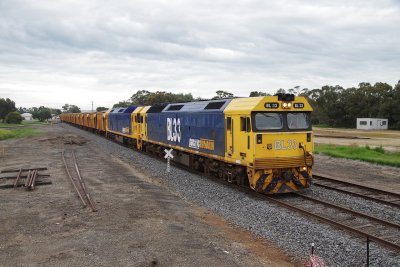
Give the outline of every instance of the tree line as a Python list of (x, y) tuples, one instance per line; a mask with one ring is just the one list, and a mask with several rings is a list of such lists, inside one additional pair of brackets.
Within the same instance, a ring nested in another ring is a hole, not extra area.
[(0, 98), (0, 121), (8, 123), (13, 123), (17, 124), (21, 123), (24, 118), (20, 114), (27, 113), (32, 113), (32, 118), (43, 122), (43, 121), (51, 119), (53, 115), (57, 115), (61, 114), (61, 109), (55, 109), (49, 108), (42, 106), (38, 107), (26, 108), (22, 107), (16, 108), (15, 102), (9, 98), (3, 99), (5, 98)]
[[(389, 128), (394, 129), (400, 129), (400, 80), (396, 85), (392, 86), (386, 83), (378, 82), (373, 85), (365, 82), (360, 83), (357, 87), (345, 88), (338, 85), (334, 86), (325, 86), (316, 89), (300, 88), (299, 86), (286, 90), (281, 88), (274, 93), (289, 93), (306, 97), (313, 108), (312, 121), (313, 125), (324, 125), (332, 127), (341, 127), (354, 128), (356, 125), (356, 118), (387, 118), (389, 121)], [(194, 98), (192, 94), (164, 92), (164, 91), (150, 92), (146, 90), (139, 90), (128, 99), (118, 102), (112, 107), (127, 107), (133, 105), (153, 105), (161, 103), (172, 103), (211, 100), (198, 97)], [(8, 118), (17, 116), (15, 113), (21, 114), (27, 112), (31, 113), (34, 118), (43, 121), (51, 118), (51, 115), (57, 115), (62, 112), (73, 113), (77, 113), (81, 112), (80, 108), (75, 105), (66, 104), (62, 107), (62, 111), (58, 109), (51, 109), (43, 106), (28, 109), (15, 107), (15, 102), (10, 99), (0, 98), (0, 120), (4, 122), (9, 113), (14, 112)], [(235, 98), (236, 96), (228, 91), (218, 90), (212, 99), (216, 99)], [(270, 95), (262, 91), (252, 91), (249, 96), (252, 97)], [(107, 110), (107, 107), (98, 107), (95, 111), (102, 111)]]
[(333, 127), (343, 127), (354, 128), (356, 125), (356, 118), (387, 118), (389, 121), (389, 128), (394, 129), (400, 129), (400, 80), (394, 87), (386, 83), (378, 82), (373, 85), (364, 82), (359, 84), (358, 87), (344, 88), (340, 86), (324, 86), (320, 89), (312, 89), (314, 90), (303, 89), (300, 94), (306, 96), (314, 109), (312, 117), (313, 124), (324, 124)]
[[(313, 125), (325, 125), (331, 127), (340, 127), (355, 128), (357, 118), (387, 118), (389, 121), (389, 128), (394, 129), (400, 129), (400, 80), (396, 85), (392, 86), (386, 83), (378, 82), (373, 85), (366, 82), (362, 82), (356, 87), (345, 88), (338, 85), (334, 86), (325, 86), (315, 89), (301, 88), (297, 86), (287, 90), (280, 88), (273, 94), (282, 93), (289, 93), (306, 97), (313, 108), (312, 121)], [(152, 92), (145, 90), (138, 90), (130, 99), (116, 103), (113, 107), (127, 107), (133, 105), (152, 105), (160, 103), (171, 103), (210, 100), (210, 99), (195, 98), (190, 94), (176, 94), (162, 91)], [(236, 98), (235, 95), (227, 91), (219, 90), (212, 99)], [(249, 96), (251, 97), (271, 95), (262, 91), (252, 91)]]

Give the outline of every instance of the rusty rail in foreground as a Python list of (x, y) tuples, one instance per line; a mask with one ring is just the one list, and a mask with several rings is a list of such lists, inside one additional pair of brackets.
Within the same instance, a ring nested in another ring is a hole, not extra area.
[(69, 170), (67, 162), (65, 158), (65, 149), (62, 153), (62, 157), (65, 167), (67, 173), (83, 205), (83, 207), (86, 207), (88, 203), (94, 213), (98, 210), (97, 209), (88, 191), (84, 181), (81, 176), (80, 173), (79, 167), (78, 167), (76, 158), (75, 154), (73, 150), (71, 150), (72, 159), (78, 179), (80, 190), (74, 180), (75, 180), (72, 176)]
[(79, 190), (76, 185), (76, 184), (69, 171), (65, 158), (65, 151), (62, 151), (62, 159), (64, 163), (64, 164), (67, 174), (73, 185), (75, 190), (79, 197), (83, 205), (83, 207), (85, 207), (87, 206), (86, 202), (83, 198)]

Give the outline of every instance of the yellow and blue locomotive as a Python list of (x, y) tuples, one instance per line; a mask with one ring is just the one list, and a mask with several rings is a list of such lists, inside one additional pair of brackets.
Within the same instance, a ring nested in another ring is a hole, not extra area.
[[(182, 103), (164, 104), (142, 107), (135, 106), (124, 109), (114, 109), (99, 117), (105, 122), (91, 123), (85, 127), (100, 125), (106, 125), (106, 132), (107, 136), (119, 139), (140, 149), (158, 155), (162, 156), (166, 147), (174, 149), (174, 160), (189, 167), (243, 186), (249, 186), (256, 191), (268, 194), (299, 191), (310, 186), (312, 174), (313, 156), (313, 141), (311, 119), (312, 108), (304, 97), (287, 94), (273, 96), (227, 99)], [(79, 120), (81, 114), (62, 114), (61, 120), (72, 123)]]

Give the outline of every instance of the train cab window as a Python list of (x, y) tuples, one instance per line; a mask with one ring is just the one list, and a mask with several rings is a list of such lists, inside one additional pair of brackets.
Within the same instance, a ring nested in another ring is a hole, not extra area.
[(241, 131), (249, 132), (251, 131), (250, 118), (248, 117), (241, 117), (240, 119)]
[(301, 112), (297, 113), (287, 113), (287, 120), (288, 128), (291, 129), (308, 129), (310, 125), (309, 119), (309, 115), (306, 113)]
[(241, 117), (240, 120), (240, 125), (241, 131), (246, 131), (246, 119), (245, 117)]
[(255, 114), (254, 118), (255, 128), (258, 130), (273, 130), (282, 129), (283, 127), (283, 114), (279, 113), (259, 112)]
[(227, 117), (227, 126), (226, 126), (228, 131), (231, 131), (232, 125), (232, 121), (231, 117)]

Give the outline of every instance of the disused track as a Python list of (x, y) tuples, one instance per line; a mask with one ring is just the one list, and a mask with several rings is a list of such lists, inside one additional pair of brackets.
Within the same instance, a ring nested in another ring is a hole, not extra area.
[[(95, 204), (90, 195), (84, 181), (81, 176), (79, 168), (77, 163), (76, 156), (74, 150), (71, 150), (70, 155), (67, 160), (65, 156), (65, 151), (66, 150), (62, 151), (62, 159), (68, 176), (71, 181), (76, 192), (82, 203), (83, 207), (86, 207), (88, 203), (94, 213), (95, 212), (97, 211)], [(70, 171), (71, 167), (74, 171)], [(72, 173), (73, 175), (70, 174)]]
[(400, 194), (395, 193), (382, 190), (361, 185), (332, 178), (325, 177), (317, 175), (313, 175), (312, 185), (322, 187), (332, 190), (360, 197), (371, 200), (388, 205), (400, 208)]

